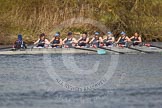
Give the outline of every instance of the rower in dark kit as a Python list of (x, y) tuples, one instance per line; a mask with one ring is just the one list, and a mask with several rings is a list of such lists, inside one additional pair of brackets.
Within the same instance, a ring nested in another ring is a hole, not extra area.
[(115, 37), (113, 36), (112, 32), (107, 32), (107, 35), (105, 39), (104, 37), (103, 43), (104, 41), (104, 46), (111, 47), (112, 47), (115, 41)]
[(44, 33), (40, 34), (39, 39), (33, 44), (37, 46), (35, 47), (44, 48), (45, 48), (49, 46), (50, 42), (49, 43), (48, 39), (45, 38), (45, 34)]
[(73, 37), (73, 33), (71, 32), (70, 31), (67, 35), (67, 37), (63, 40), (63, 44), (64, 48), (71, 48), (76, 46), (77, 44), (77, 40)]
[(51, 47), (54, 48), (61, 48), (62, 46), (62, 39), (60, 38), (60, 34), (61, 33), (57, 32), (56, 33), (50, 42), (51, 43)]
[(142, 44), (142, 40), (140, 35), (136, 32), (135, 31), (134, 36), (133, 35), (130, 39), (132, 42), (133, 47), (134, 46), (138, 45), (141, 46)]
[(83, 32), (82, 36), (78, 39), (78, 46), (81, 47), (88, 47), (89, 39), (87, 35), (87, 32)]
[(125, 32), (121, 32), (120, 35), (121, 35), (118, 39), (116, 43), (119, 47), (127, 47), (128, 45), (131, 41), (128, 36), (127, 37)]
[(95, 35), (94, 36), (89, 43), (91, 44), (91, 47), (97, 48), (101, 47), (100, 46), (103, 42), (102, 36), (101, 38), (99, 35), (100, 33), (99, 32), (95, 32)]

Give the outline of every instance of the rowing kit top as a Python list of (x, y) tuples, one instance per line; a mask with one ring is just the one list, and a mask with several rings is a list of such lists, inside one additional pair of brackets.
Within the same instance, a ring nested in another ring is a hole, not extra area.
[(121, 37), (119, 41), (119, 43), (125, 43), (126, 37), (125, 35), (125, 37)]
[(94, 44), (99, 43), (99, 37), (97, 38), (95, 37), (92, 43)]
[(107, 37), (106, 41), (107, 40), (108, 41), (109, 40), (113, 40), (113, 37)]
[(53, 42), (53, 44), (59, 44), (60, 43), (60, 39), (54, 39)]
[(130, 40), (133, 41), (139, 41), (139, 37), (135, 37), (135, 35), (133, 39)]
[(82, 41), (86, 41), (87, 39), (87, 37), (83, 38), (83, 36), (79, 41), (79, 42)]
[(83, 38), (82, 36), (82, 39), (79, 41), (86, 41), (87, 39), (87, 37)]
[(41, 40), (41, 38), (38, 43), (38, 46), (36, 47), (44, 47), (45, 43), (45, 40)]
[(67, 41), (66, 39), (65, 44), (71, 44), (73, 40), (73, 38), (68, 39), (67, 37)]

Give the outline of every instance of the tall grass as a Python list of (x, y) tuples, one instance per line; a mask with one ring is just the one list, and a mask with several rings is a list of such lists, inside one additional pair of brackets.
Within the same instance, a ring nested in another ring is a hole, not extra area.
[[(157, 38), (161, 39), (162, 26), (162, 1), (160, 0), (1, 0), (0, 3), (0, 43), (9, 43), (13, 41), (18, 33), (23, 34), (25, 39), (29, 42), (34, 40), (37, 38), (37, 34), (44, 32), (48, 35), (55, 32), (58, 25), (64, 21), (66, 21), (72, 18), (76, 18), (80, 17), (89, 18), (100, 22), (116, 34), (117, 34), (121, 31), (126, 31), (130, 37), (135, 31), (139, 31), (147, 41), (151, 41), (153, 39), (157, 39)], [(67, 28), (61, 29), (61, 32), (65, 35), (68, 30), (79, 32), (83, 31), (87, 31), (91, 33), (94, 31), (100, 30), (99, 29), (90, 24), (86, 24), (82, 23), (76, 24), (74, 20), (69, 20), (72, 25)], [(7, 41), (5, 41), (6, 39), (7, 37)]]

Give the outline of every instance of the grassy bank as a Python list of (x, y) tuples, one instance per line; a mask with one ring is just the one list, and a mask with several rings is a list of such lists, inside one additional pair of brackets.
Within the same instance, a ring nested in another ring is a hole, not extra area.
[[(161, 12), (162, 6), (162, 0), (1, 0), (0, 5), (0, 44), (8, 44), (13, 42), (13, 41), (20, 32), (24, 37), (27, 42), (31, 42), (37, 39), (37, 35), (43, 32), (45, 32), (50, 38), (56, 30), (61, 32), (64, 37), (67, 31), (73, 31), (78, 32), (87, 31), (91, 34), (95, 31), (105, 32), (110, 30), (117, 35), (121, 31), (126, 31), (130, 37), (135, 31), (139, 31), (142, 35), (144, 40), (148, 41), (157, 40), (162, 41), (162, 10)], [(92, 24), (90, 20), (85, 24), (84, 20), (78, 21), (78, 18), (88, 18), (95, 21), (99, 22), (106, 26), (107, 30), (102, 30), (94, 23)], [(67, 22), (65, 24), (60, 26), (63, 22)]]

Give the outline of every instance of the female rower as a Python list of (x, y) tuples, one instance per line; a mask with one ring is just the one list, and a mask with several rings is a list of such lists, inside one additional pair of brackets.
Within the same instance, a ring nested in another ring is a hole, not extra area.
[(38, 46), (35, 47), (40, 47), (44, 48), (45, 47), (49, 47), (47, 46), (51, 43), (45, 38), (45, 34), (44, 33), (40, 34), (39, 39), (33, 44)]
[(128, 42), (132, 42), (131, 41), (128, 36), (127, 37), (125, 32), (122, 32), (120, 33), (121, 35), (118, 39), (116, 43), (117, 43), (119, 47), (128, 46)]
[(134, 47), (136, 45), (141, 45), (142, 44), (142, 40), (140, 35), (136, 32), (135, 31), (134, 37), (133, 35), (130, 39), (132, 42)]
[(112, 32), (108, 32), (107, 35), (107, 36), (104, 40), (105, 47), (106, 46), (110, 47), (108, 46), (113, 46), (113, 44), (115, 40), (114, 36), (113, 36)]
[(82, 36), (79, 38), (78, 42), (78, 46), (82, 47), (86, 47), (88, 45), (89, 39), (87, 36), (87, 32), (83, 32)]
[(60, 38), (60, 34), (61, 33), (57, 32), (56, 33), (50, 42), (51, 43), (51, 47), (56, 48), (61, 48), (62, 46), (62, 39)]
[(90, 43), (92, 46), (92, 47), (96, 48), (100, 47), (101, 43), (103, 43), (103, 41), (102, 37), (99, 36), (99, 32), (95, 32), (95, 34), (93, 38), (91, 39)]
[(71, 32), (70, 31), (67, 35), (67, 37), (63, 40), (63, 44), (65, 48), (70, 48), (76, 46), (77, 42), (77, 40), (73, 37), (73, 33)]

